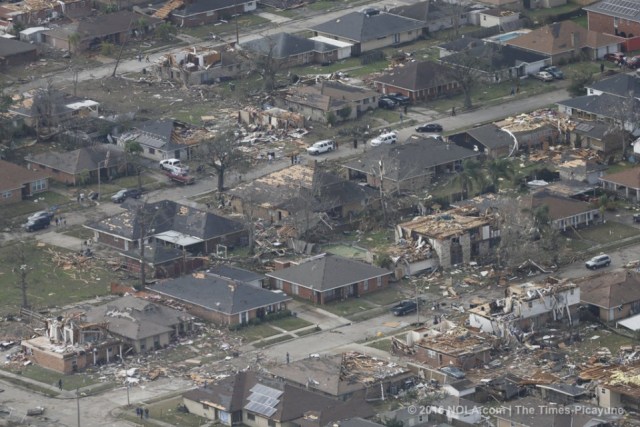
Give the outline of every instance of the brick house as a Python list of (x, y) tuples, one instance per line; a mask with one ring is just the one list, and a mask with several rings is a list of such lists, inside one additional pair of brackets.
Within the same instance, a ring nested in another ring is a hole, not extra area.
[(276, 292), (256, 287), (249, 284), (205, 273), (193, 273), (195, 274), (164, 281), (147, 288), (148, 291), (178, 302), (184, 305), (190, 314), (209, 321), (228, 326), (246, 324), (252, 320), (264, 318), (268, 314), (286, 310), (287, 304), (292, 299), (281, 292)]
[(33, 169), (28, 169), (0, 159), (0, 205), (6, 204), (17, 203), (34, 195), (48, 190), (48, 185), (49, 173)]
[(53, 179), (68, 185), (78, 185), (86, 182), (91, 183), (97, 182), (99, 173), (103, 183), (122, 174), (126, 169), (125, 153), (116, 147), (103, 145), (94, 145), (67, 152), (61, 152), (49, 151), (27, 156), (25, 160), (29, 169), (42, 171), (47, 174)]
[(584, 277), (575, 281), (580, 288), (580, 299), (582, 303), (587, 305), (590, 312), (600, 320), (604, 322), (616, 321), (640, 313), (640, 273), (630, 270), (619, 270), (612, 272), (600, 273), (596, 275)]
[(361, 262), (333, 255), (323, 254), (323, 255), (305, 260), (298, 264), (287, 262), (277, 264), (281, 269), (265, 274), (269, 279), (271, 287), (316, 304), (325, 304), (331, 301), (360, 296), (386, 288), (392, 275), (391, 271)]
[[(588, 26), (590, 30), (602, 33), (615, 35), (626, 38), (632, 38), (640, 36), (640, 3), (634, 1), (622, 0), (605, 0), (583, 7), (583, 10), (587, 12)], [(629, 50), (635, 50), (636, 48)]]
[(640, 167), (635, 167), (618, 172), (607, 174), (599, 178), (602, 183), (602, 187), (606, 190), (614, 191), (615, 192), (629, 200), (640, 201)]
[(206, 265), (203, 257), (192, 256), (192, 254), (176, 247), (166, 245), (162, 242), (156, 241), (145, 245), (144, 257), (138, 247), (127, 251), (119, 252), (121, 256), (121, 265), (132, 275), (139, 275), (141, 270), (141, 266), (144, 261), (146, 268), (145, 272), (148, 279), (161, 279), (180, 276), (204, 267)]
[(527, 209), (532, 212), (541, 207), (547, 207), (549, 220), (551, 221), (551, 227), (560, 231), (565, 231), (569, 228), (580, 228), (588, 226), (601, 221), (599, 209), (588, 203), (552, 193), (546, 189), (542, 189), (533, 193), (531, 196), (523, 198), (523, 209)]
[(208, 254), (218, 250), (218, 245), (232, 246), (247, 245), (247, 231), (242, 223), (168, 200), (140, 205), (134, 203), (127, 211), (84, 226), (94, 232), (94, 241), (122, 251), (134, 251), (139, 253), (140, 244), (143, 240), (146, 245), (154, 243), (178, 249), (193, 254)]
[(0, 8), (0, 26), (11, 26), (16, 23), (22, 24), (26, 28), (47, 23), (63, 18), (70, 18), (72, 19), (86, 16), (90, 14), (92, 10), (93, 2), (89, 0), (61, 0), (57, 1), (33, 2), (4, 2)]
[(474, 333), (465, 328), (457, 326), (451, 322), (445, 320), (429, 328), (425, 327), (407, 332), (406, 343), (392, 336), (392, 352), (395, 354), (408, 356), (412, 359), (431, 367), (436, 368), (447, 366), (454, 366), (464, 370), (484, 366), (492, 360), (492, 354), (497, 343), (494, 337), (486, 336), (481, 333)]
[(4, 38), (0, 38), (0, 67), (5, 67), (22, 66), (37, 61), (38, 57), (38, 52), (37, 47), (31, 44), (15, 40)]
[(423, 100), (429, 100), (452, 95), (459, 93), (461, 90), (458, 83), (451, 77), (449, 68), (431, 61), (423, 61), (421, 62), (414, 62), (407, 64), (403, 67), (397, 67), (387, 73), (375, 78), (374, 83), (378, 91), (384, 94), (395, 93), (399, 93), (412, 99), (412, 101)]

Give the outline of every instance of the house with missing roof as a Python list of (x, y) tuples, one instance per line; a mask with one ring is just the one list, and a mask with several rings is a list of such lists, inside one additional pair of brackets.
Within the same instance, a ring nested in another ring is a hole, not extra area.
[(22, 341), (21, 346), (32, 362), (48, 369), (64, 374), (70, 374), (100, 364), (122, 361), (124, 356), (130, 352), (143, 353), (163, 348), (176, 338), (192, 331), (192, 317), (186, 313), (143, 299), (130, 296), (126, 296), (97, 306), (84, 305), (68, 310), (60, 317), (45, 320), (44, 329), (45, 335)]
[[(500, 233), (498, 222), (492, 214), (467, 215), (462, 210), (424, 216), (418, 216), (409, 221), (395, 225), (395, 239), (397, 244), (406, 244), (410, 242), (422, 248), (428, 245), (428, 253), (436, 255), (435, 259), (430, 265), (433, 269), (438, 265), (443, 268), (450, 268), (459, 264), (465, 264), (491, 256), (492, 250), (499, 243)], [(409, 270), (417, 269), (419, 265), (414, 265)]]
[(449, 143), (443, 143), (436, 139), (413, 135), (403, 144), (383, 145), (369, 149), (358, 158), (343, 164), (349, 180), (365, 182), (370, 186), (389, 193), (409, 191), (419, 191), (425, 188), (435, 179), (442, 176), (460, 171), (464, 160), (479, 157), (481, 153)]
[(98, 181), (98, 174), (103, 183), (125, 174), (127, 165), (125, 156), (123, 151), (116, 147), (107, 145), (94, 145), (67, 152), (47, 151), (25, 157), (28, 169), (45, 173), (52, 179), (65, 184), (74, 186), (86, 183), (94, 183)]
[(272, 288), (284, 291), (287, 295), (292, 295), (316, 304), (324, 304), (334, 301), (363, 295), (387, 288), (393, 272), (388, 270), (358, 261), (330, 254), (323, 254), (297, 262), (289, 261), (277, 262), (277, 269), (266, 274), (269, 279), (269, 283)]
[(640, 202), (640, 167), (636, 167), (605, 175), (599, 178), (602, 185), (603, 189), (613, 191), (619, 195), (629, 200)]
[(573, 282), (567, 279), (561, 280), (549, 277), (539, 284), (531, 282), (511, 285), (505, 291), (505, 297), (468, 309), (470, 326), (503, 338), (512, 339), (521, 342), (523, 333), (538, 330), (549, 322), (561, 322), (571, 325), (578, 320), (578, 310), (581, 299), (581, 289)]
[(373, 401), (396, 394), (406, 388), (406, 381), (414, 378), (415, 374), (408, 368), (392, 362), (380, 362), (380, 358), (356, 352), (346, 352), (339, 354), (327, 354), (320, 357), (307, 357), (294, 361), (286, 365), (278, 365), (271, 368), (270, 372), (275, 378), (297, 387), (347, 402), (351, 399), (362, 399)]
[(418, 62), (412, 62), (400, 67), (396, 67), (374, 78), (373, 82), (379, 92), (384, 94), (397, 93), (407, 96), (413, 101), (424, 100), (431, 100), (456, 94), (461, 91), (459, 84), (450, 74), (450, 69), (440, 64), (430, 61), (422, 61)]
[(259, 375), (251, 371), (242, 371), (225, 378), (215, 384), (208, 384), (182, 394), (183, 401), (189, 412), (227, 426), (242, 425), (253, 427), (262, 427), (268, 425), (275, 427), (297, 426), (312, 427), (323, 427), (344, 419), (355, 417), (367, 418), (374, 415), (373, 408), (360, 397), (344, 401), (323, 395), (303, 387), (296, 386)]
[[(466, 370), (486, 365), (490, 362), (497, 343), (496, 339), (483, 333), (477, 333), (456, 325), (450, 321), (444, 320), (430, 327), (423, 327), (407, 332), (405, 342), (392, 336), (392, 353), (406, 356), (422, 364), (435, 368), (447, 366), (453, 366)], [(458, 398), (474, 392), (458, 393)]]
[(584, 28), (573, 21), (561, 21), (538, 28), (505, 42), (506, 45), (517, 47), (524, 50), (550, 57), (552, 65), (560, 65), (564, 62), (582, 57), (586, 57), (592, 60), (603, 59), (605, 54), (619, 51), (623, 39), (616, 36), (601, 33)]
[(621, 320), (640, 313), (640, 273), (627, 269), (600, 273), (576, 279), (576, 283), (580, 288), (580, 294), (581, 302), (587, 306), (590, 313), (603, 322), (609, 322)]
[(148, 288), (148, 291), (179, 303), (183, 305), (189, 313), (200, 318), (225, 326), (244, 325), (256, 319), (263, 319), (271, 314), (286, 310), (287, 303), (293, 299), (284, 293), (256, 287), (246, 283), (207, 273), (194, 273), (194, 274), (163, 281)]
[(301, 114), (309, 120), (328, 123), (330, 117), (338, 121), (354, 120), (364, 112), (378, 108), (378, 100), (379, 94), (367, 88), (355, 86), (333, 81), (322, 81), (321, 83), (313, 85), (290, 87), (276, 100), (277, 106), (289, 111)]
[(30, 198), (39, 193), (47, 191), (49, 187), (49, 173), (35, 169), (29, 169), (0, 159), (0, 205), (16, 203)]
[(533, 213), (540, 208), (546, 208), (551, 227), (560, 231), (565, 231), (584, 227), (598, 223), (602, 220), (599, 209), (595, 206), (586, 202), (555, 194), (546, 189), (541, 189), (524, 198), (522, 202), (522, 207)]
[[(125, 10), (121, 10), (116, 12), (87, 17), (53, 28), (49, 31), (42, 33), (42, 42), (56, 49), (78, 52), (99, 49), (103, 41), (118, 45), (125, 43), (130, 37), (134, 37), (137, 30), (144, 33), (151, 32), (164, 20), (154, 17)], [(140, 28), (137, 23), (144, 22), (144, 27)], [(79, 36), (78, 40), (74, 40), (75, 34)]]
[(211, 135), (205, 130), (192, 127), (188, 124), (170, 119), (161, 119), (147, 121), (136, 125), (129, 131), (123, 134), (117, 138), (117, 146), (124, 150), (128, 142), (137, 142), (142, 149), (141, 156), (154, 160), (159, 160), (173, 158), (186, 160), (190, 159), (193, 155), (200, 142)]
[(322, 23), (311, 28), (315, 36), (322, 36), (344, 42), (352, 43), (351, 56), (357, 56), (370, 51), (404, 43), (415, 41), (422, 35), (425, 25), (424, 21), (413, 19), (378, 11), (372, 13), (368, 11), (349, 13), (332, 20)]
[(269, 57), (276, 62), (280, 68), (287, 68), (295, 66), (310, 64), (322, 64), (330, 63), (350, 57), (351, 53), (351, 44), (346, 42), (342, 42), (319, 36), (312, 38), (306, 38), (284, 32), (272, 35), (269, 35), (240, 44), (243, 49), (250, 52), (259, 57)]
[(373, 189), (361, 186), (354, 182), (344, 180), (343, 178), (323, 170), (320, 165), (310, 166), (294, 165), (237, 186), (228, 192), (229, 202), (234, 212), (272, 223), (289, 225), (300, 233), (316, 226), (320, 217), (325, 215), (336, 220), (349, 220), (376, 206), (379, 200), (379, 194)]
[[(83, 225), (94, 233), (93, 241), (139, 257), (142, 256), (141, 245), (147, 246), (153, 244), (164, 246), (182, 251), (184, 256), (201, 256), (216, 252), (224, 256), (225, 251), (235, 246), (246, 245), (248, 241), (247, 232), (243, 223), (168, 200), (164, 200), (153, 203), (131, 203), (126, 211), (97, 221)], [(126, 265), (133, 267), (135, 262)]]

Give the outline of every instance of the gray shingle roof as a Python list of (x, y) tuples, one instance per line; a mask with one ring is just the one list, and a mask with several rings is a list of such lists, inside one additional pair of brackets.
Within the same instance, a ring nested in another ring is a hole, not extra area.
[(203, 279), (192, 276), (186, 276), (162, 282), (152, 286), (150, 290), (166, 296), (211, 310), (229, 315), (235, 314), (270, 305), (277, 304), (291, 300), (291, 298), (281, 293), (277, 293), (243, 283), (208, 274), (205, 274)]
[(512, 146), (514, 142), (512, 137), (508, 133), (503, 131), (497, 126), (493, 124), (488, 124), (467, 130), (467, 133), (480, 143), (490, 149), (496, 149), (508, 146)]
[(267, 276), (315, 290), (322, 291), (329, 290), (359, 282), (376, 277), (381, 277), (392, 273), (388, 270), (377, 267), (361, 262), (333, 255), (325, 255), (325, 256), (307, 261), (301, 264), (284, 269), (268, 273)]
[(391, 85), (412, 91), (418, 91), (444, 85), (456, 82), (449, 74), (449, 68), (437, 63), (429, 61), (411, 63), (403, 67), (396, 67), (390, 72), (377, 78), (373, 81)]
[(172, 15), (179, 16), (186, 16), (204, 13), (211, 11), (219, 10), (236, 7), (238, 5), (246, 4), (246, 1), (238, 0), (193, 0), (183, 7), (172, 11)]
[(587, 86), (589, 88), (606, 93), (623, 97), (626, 97), (632, 94), (636, 97), (640, 97), (640, 78), (636, 77), (636, 75), (631, 75), (623, 73), (620, 73), (613, 76), (595, 82)]
[(28, 43), (23, 42), (5, 38), (0, 38), (0, 57), (7, 57), (13, 55), (37, 50), (35, 46)]
[(192, 317), (183, 312), (142, 299), (131, 296), (126, 296), (99, 306), (87, 308), (83, 320), (89, 323), (94, 322), (108, 322), (108, 330), (117, 335), (135, 340), (146, 338), (173, 331), (175, 325)]
[(110, 152), (109, 157), (109, 167), (124, 163), (124, 154), (120, 148), (112, 145), (97, 145), (66, 152), (59, 152), (49, 151), (25, 157), (25, 159), (30, 162), (42, 165), (72, 174), (77, 174), (84, 171), (94, 171), (98, 169), (98, 164), (106, 159), (107, 152)]
[(506, 45), (503, 46), (495, 43), (486, 43), (471, 48), (463, 52), (456, 53), (441, 58), (442, 62), (453, 64), (458, 64), (464, 66), (469, 64), (469, 57), (475, 58), (474, 67), (479, 70), (486, 72), (492, 72), (522, 65), (522, 64), (542, 61), (548, 58), (548, 56)]
[(229, 279), (247, 283), (253, 281), (266, 279), (264, 275), (260, 274), (234, 266), (224, 264), (220, 264), (208, 270), (212, 274), (224, 277)]
[(464, 36), (452, 41), (440, 44), (436, 47), (450, 51), (454, 52), (458, 52), (468, 48), (476, 47), (484, 43), (483, 40), (473, 37)]
[(480, 153), (452, 144), (443, 143), (433, 138), (426, 138), (413, 136), (406, 143), (398, 145), (383, 145), (370, 149), (359, 158), (343, 165), (347, 168), (370, 174), (372, 170), (378, 170), (380, 160), (383, 164), (384, 177), (391, 180), (400, 181), (433, 173), (429, 169), (437, 166), (478, 156)]
[(260, 54), (267, 55), (271, 51), (273, 58), (278, 59), (285, 59), (291, 56), (312, 52), (324, 52), (336, 50), (336, 47), (320, 42), (286, 33), (278, 33), (243, 43), (242, 47), (248, 50), (256, 52)]
[(359, 12), (352, 12), (335, 19), (323, 23), (311, 28), (315, 31), (333, 36), (336, 36), (357, 42), (364, 42), (399, 33), (412, 30), (420, 30), (425, 26), (425, 22), (386, 13), (382, 13), (375, 15), (369, 15)]
[[(620, 112), (621, 104), (621, 98), (618, 96), (605, 93), (601, 95), (587, 95), (561, 101), (557, 102), (558, 105), (569, 107), (604, 117), (612, 117)], [(634, 99), (635, 104), (634, 108), (635, 112), (640, 110), (640, 102), (638, 99)]]
[(142, 220), (146, 219), (148, 231), (147, 236), (158, 234), (168, 231), (175, 231), (204, 240), (208, 240), (243, 230), (245, 226), (240, 222), (197, 209), (182, 205), (170, 200), (165, 200), (154, 203), (149, 203), (144, 206), (144, 215), (136, 206), (127, 211), (104, 219), (97, 222), (85, 225), (87, 228), (111, 234), (130, 240), (140, 239), (142, 231)]
[(638, 1), (630, 0), (605, 0), (582, 8), (586, 11), (598, 13), (609, 16), (628, 19), (636, 22), (640, 21), (640, 4)]

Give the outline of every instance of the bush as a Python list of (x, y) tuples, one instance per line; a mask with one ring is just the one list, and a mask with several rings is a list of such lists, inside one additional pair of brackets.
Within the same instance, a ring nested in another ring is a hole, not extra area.
[(385, 253), (378, 256), (376, 258), (375, 262), (379, 267), (384, 268), (390, 269), (393, 265), (393, 261), (389, 255)]
[(336, 125), (337, 121), (336, 115), (332, 112), (328, 112), (326, 115), (326, 119), (328, 124), (332, 127)]
[(101, 49), (101, 54), (104, 56), (108, 56), (112, 55), (115, 49), (115, 46), (111, 43), (107, 42), (103, 42), (102, 41), (100, 51)]

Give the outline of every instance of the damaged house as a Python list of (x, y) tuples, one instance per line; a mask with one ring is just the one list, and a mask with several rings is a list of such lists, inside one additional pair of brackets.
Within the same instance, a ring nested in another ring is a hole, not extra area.
[(340, 354), (311, 357), (294, 361), (287, 365), (277, 366), (269, 370), (271, 374), (287, 383), (327, 396), (343, 400), (354, 399), (377, 400), (383, 397), (396, 394), (403, 389), (406, 381), (412, 379), (415, 375), (409, 369), (394, 363), (356, 352), (347, 352)]
[(250, 69), (252, 64), (244, 59), (232, 46), (222, 45), (214, 48), (194, 46), (172, 53), (168, 53), (150, 68), (162, 79), (178, 81), (186, 86), (204, 84), (209, 84), (235, 78), (241, 73)]
[[(396, 243), (405, 248), (401, 257), (407, 258), (408, 274), (430, 267), (434, 268), (438, 265), (444, 268), (449, 268), (458, 264), (467, 264), (472, 261), (491, 256), (492, 250), (499, 242), (500, 234), (495, 215), (489, 214), (472, 216), (465, 214), (463, 208), (455, 211), (425, 216), (416, 217), (410, 221), (395, 226), (395, 237)], [(429, 262), (435, 253), (437, 260)], [(415, 257), (411, 254), (422, 255)], [(422, 265), (426, 261), (428, 265)]]
[(210, 138), (210, 134), (206, 130), (192, 127), (185, 123), (169, 119), (162, 119), (148, 121), (135, 125), (133, 129), (117, 138), (117, 144), (120, 148), (125, 149), (127, 143), (131, 141), (137, 142), (142, 149), (141, 156), (154, 160), (159, 160), (173, 158), (186, 160), (191, 158), (198, 144), (205, 139)]
[(567, 229), (583, 228), (601, 221), (599, 209), (591, 204), (586, 202), (555, 194), (546, 189), (541, 189), (524, 198), (522, 204), (524, 209), (534, 213), (537, 209), (545, 207), (547, 210), (549, 220), (552, 228), (561, 231), (567, 231)]
[(449, 321), (445, 320), (429, 328), (424, 327), (407, 332), (405, 343), (392, 336), (392, 353), (400, 355), (405, 355), (416, 361), (434, 368), (438, 368), (446, 366), (453, 366), (466, 370), (485, 365), (492, 360), (492, 354), (497, 342), (495, 338), (481, 333), (475, 333), (465, 328), (456, 325)]
[[(141, 245), (156, 244), (179, 250), (190, 255), (206, 255), (229, 246), (247, 245), (247, 230), (242, 223), (168, 200), (164, 200), (155, 203), (133, 204), (124, 212), (84, 226), (94, 232), (94, 241), (131, 254), (137, 253), (139, 258)], [(130, 268), (139, 268), (139, 260), (125, 264)], [(182, 263), (182, 256), (178, 262)]]
[(541, 328), (550, 322), (560, 321), (570, 324), (578, 321), (577, 310), (580, 303), (580, 288), (573, 282), (548, 277), (544, 283), (526, 283), (512, 285), (505, 290), (505, 297), (470, 309), (469, 314), (469, 323), (471, 327), (502, 337), (514, 336), (520, 342), (524, 332), (532, 332)]
[(275, 107), (264, 109), (260, 109), (248, 106), (238, 111), (238, 121), (243, 124), (255, 127), (259, 129), (291, 129), (306, 128), (305, 119), (304, 115)]
[(330, 254), (323, 254), (304, 260), (298, 264), (291, 262), (277, 263), (279, 269), (266, 274), (269, 279), (271, 287), (315, 304), (325, 304), (329, 302), (359, 296), (387, 288), (393, 272), (369, 264)]
[(606, 322), (621, 320), (640, 313), (640, 273), (636, 271), (626, 270), (607, 271), (575, 280), (580, 288), (580, 294), (581, 302), (587, 305), (589, 312), (601, 321)]
[(183, 312), (159, 305), (143, 299), (127, 296), (98, 306), (88, 306), (70, 310), (62, 316), (46, 321), (46, 335), (22, 341), (22, 348), (33, 362), (43, 367), (60, 373), (69, 374), (100, 363), (108, 363), (115, 360), (122, 360), (129, 352), (140, 353), (164, 347), (170, 343), (173, 338), (190, 332), (192, 328), (192, 317)]
[(337, 176), (322, 170), (318, 164), (314, 167), (299, 165), (294, 165), (287, 168), (256, 179), (251, 182), (240, 185), (229, 191), (231, 208), (235, 212), (271, 223), (286, 224), (294, 228), (299, 235), (316, 226), (319, 221), (328, 218), (349, 220), (375, 205), (378, 199), (377, 193), (372, 189), (359, 186), (355, 183), (346, 181)]

